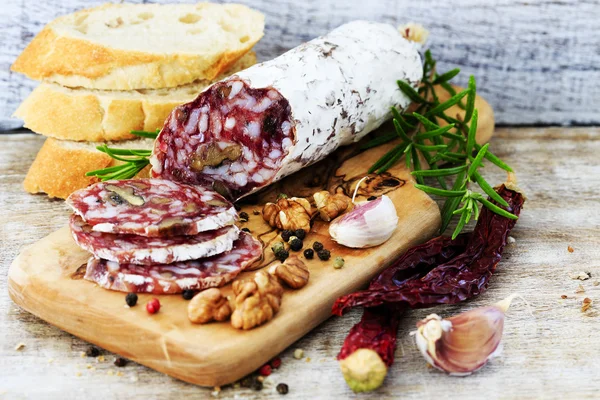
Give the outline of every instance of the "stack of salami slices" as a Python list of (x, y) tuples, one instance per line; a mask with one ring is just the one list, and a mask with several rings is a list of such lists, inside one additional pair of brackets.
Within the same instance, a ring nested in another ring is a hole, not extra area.
[(88, 262), (85, 278), (107, 289), (130, 292), (142, 292), (159, 294), (178, 293), (188, 289), (197, 290), (221, 286), (229, 282), (262, 255), (262, 245), (248, 233), (241, 231), (235, 224), (238, 215), (232, 204), (216, 192), (197, 186), (192, 186), (161, 179), (134, 179), (107, 181), (95, 184), (72, 194), (66, 201), (75, 210), (69, 222), (75, 242), (93, 255)]

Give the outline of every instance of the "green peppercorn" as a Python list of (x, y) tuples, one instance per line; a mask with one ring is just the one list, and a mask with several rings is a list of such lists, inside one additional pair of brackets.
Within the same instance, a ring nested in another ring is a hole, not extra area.
[(322, 250), (323, 250), (324, 247), (323, 244), (317, 241), (315, 241), (312, 246), (314, 250), (318, 252)]
[(278, 193), (277, 200), (283, 199), (287, 199), (289, 197), (286, 194), (282, 193), (280, 193), (279, 195)]
[(275, 253), (275, 256), (278, 260), (282, 262), (286, 260), (289, 256), (289, 252), (287, 250), (283, 249)]
[(317, 254), (320, 260), (325, 261), (329, 260), (331, 255), (329, 250), (324, 249), (317, 251)]
[(333, 266), (335, 269), (339, 269), (343, 268), (344, 264), (345, 264), (345, 260), (341, 257), (336, 257), (334, 261)]
[(288, 230), (283, 230), (281, 233), (281, 235), (282, 239), (286, 242), (288, 242), (291, 236), (293, 235), (292, 231)]
[(281, 383), (277, 385), (276, 389), (279, 394), (283, 394), (284, 395), (288, 393), (289, 392), (289, 388), (287, 384), (283, 383)]
[(278, 251), (286, 249), (283, 242), (275, 242), (271, 247), (273, 253), (277, 253)]
[(138, 300), (138, 297), (136, 293), (128, 293), (125, 298), (126, 302), (129, 307), (132, 307), (136, 305)]
[(304, 255), (306, 259), (313, 259), (314, 255), (314, 250), (309, 248), (304, 250)]
[(196, 291), (188, 289), (182, 292), (182, 297), (186, 300), (191, 300), (194, 296)]
[(303, 245), (303, 244), (302, 240), (295, 236), (291, 236), (289, 240), (290, 249), (294, 251), (298, 251), (302, 249)]
[(298, 229), (294, 231), (294, 236), (298, 237), (299, 239), (304, 240), (306, 236), (306, 232), (302, 229)]

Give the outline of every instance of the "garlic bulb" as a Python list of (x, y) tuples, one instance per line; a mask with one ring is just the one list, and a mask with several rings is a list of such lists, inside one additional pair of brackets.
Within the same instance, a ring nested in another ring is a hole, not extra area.
[(436, 368), (455, 376), (462, 376), (471, 374), (481, 368), (492, 358), (500, 354), (501, 350), (500, 342), (502, 337), (505, 314), (514, 295), (493, 306), (483, 307), (468, 311), (447, 319), (443, 319), (436, 314), (432, 314), (417, 323), (417, 329), (415, 333), (417, 346), (427, 361)]
[(390, 238), (397, 227), (398, 221), (398, 217), (394, 204), (388, 196), (383, 195), (377, 199), (370, 201), (358, 203), (352, 211), (348, 212), (337, 218), (329, 225), (329, 233), (333, 240), (342, 245), (353, 248), (363, 248), (376, 246), (382, 244)]

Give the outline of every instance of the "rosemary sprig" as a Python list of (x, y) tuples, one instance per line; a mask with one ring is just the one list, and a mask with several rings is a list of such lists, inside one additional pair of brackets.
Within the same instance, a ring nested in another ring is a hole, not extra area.
[[(445, 231), (455, 215), (460, 216), (452, 237), (456, 237), (471, 219), (478, 219), (480, 211), (478, 203), (495, 213), (513, 219), (518, 217), (500, 207), (508, 207), (508, 203), (494, 191), (492, 187), (482, 176), (479, 171), (485, 160), (507, 171), (513, 171), (509, 166), (489, 151), (489, 144), (481, 146), (475, 140), (477, 130), (478, 112), (475, 108), (476, 90), (476, 79), (471, 75), (467, 89), (457, 93), (449, 82), (461, 72), (458, 68), (439, 75), (435, 72), (436, 62), (428, 50), (425, 54), (422, 83), (417, 90), (403, 81), (397, 81), (399, 89), (416, 104), (415, 112), (401, 114), (396, 108), (392, 109), (394, 129), (401, 142), (386, 153), (369, 169), (369, 173), (375, 172), (379, 174), (390, 168), (404, 156), (407, 167), (413, 170), (412, 174), (417, 182), (414, 186), (427, 193), (446, 198), (441, 211), (442, 218), (441, 233)], [(371, 148), (395, 139), (393, 134), (387, 133), (364, 144), (362, 148)], [(450, 98), (441, 103), (434, 88), (437, 84), (450, 94)], [(447, 110), (456, 105), (465, 110), (463, 118), (446, 114)], [(489, 201), (481, 194), (470, 189), (473, 183), (479, 186), (495, 203)], [(424, 178), (436, 178), (442, 189), (424, 184)], [(424, 157), (429, 169), (423, 170), (418, 156)], [(450, 190), (446, 185), (448, 178), (454, 179)], [(447, 125), (441, 127), (438, 121), (445, 121)]]
[[(151, 150), (135, 149), (122, 149), (109, 147), (105, 144), (96, 147), (96, 149), (108, 155), (114, 159), (123, 162), (123, 164), (87, 172), (85, 176), (95, 176), (104, 181), (114, 179), (118, 180), (129, 179), (134, 177), (149, 164), (149, 158), (152, 152)], [(134, 135), (146, 138), (156, 139), (161, 129), (158, 129), (154, 132), (132, 130), (130, 133)]]

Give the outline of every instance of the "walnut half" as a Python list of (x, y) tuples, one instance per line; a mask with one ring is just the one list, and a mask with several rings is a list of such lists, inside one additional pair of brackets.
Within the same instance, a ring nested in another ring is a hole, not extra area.
[(310, 223), (312, 212), (311, 206), (308, 200), (301, 198), (291, 197), (293, 198), (281, 198), (275, 203), (267, 203), (264, 207), (262, 213), (264, 220), (272, 227), (284, 230), (293, 230), (302, 229), (307, 233), (310, 229)]
[(234, 299), (235, 309), (231, 317), (231, 323), (234, 328), (239, 329), (248, 330), (268, 322), (279, 310), (283, 293), (283, 289), (275, 277), (264, 271), (259, 271), (255, 275), (252, 281), (234, 281), (232, 286), (235, 298)]
[(305, 286), (308, 282), (310, 274), (308, 269), (303, 261), (301, 261), (297, 256), (293, 256), (286, 259), (283, 263), (279, 263), (270, 268), (270, 272), (278, 278), (288, 286), (294, 289), (299, 289)]
[(229, 303), (218, 288), (211, 288), (201, 292), (194, 296), (188, 305), (188, 317), (191, 322), (194, 323), (204, 324), (213, 321), (224, 321), (228, 319), (232, 312)]
[(350, 211), (353, 207), (352, 200), (347, 196), (341, 193), (338, 193), (333, 195), (326, 191), (319, 191), (313, 195), (317, 209), (321, 218), (325, 221), (329, 222), (346, 211)]

